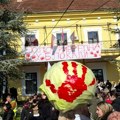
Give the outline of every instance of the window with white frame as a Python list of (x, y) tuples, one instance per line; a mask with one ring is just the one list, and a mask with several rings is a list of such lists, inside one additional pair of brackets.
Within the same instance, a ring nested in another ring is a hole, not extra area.
[(71, 43), (70, 34), (70, 29), (64, 29), (58, 28), (60, 29), (53, 30), (52, 33), (55, 37), (55, 44), (58, 45), (67, 45), (70, 41)]
[(56, 33), (57, 45), (67, 45), (67, 33)]
[(30, 46), (37, 46), (39, 44), (38, 41), (39, 36), (38, 31), (39, 30), (29, 30), (29, 31), (25, 36), (21, 37), (22, 44), (23, 45), (21, 46), (23, 51), (25, 49), (25, 47)]
[(30, 46), (38, 46), (37, 32), (38, 31), (32, 31), (28, 32), (25, 36), (25, 47)]
[(99, 41), (98, 35), (98, 31), (89, 31), (88, 34), (88, 43), (98, 43)]
[(85, 41), (89, 43), (97, 43), (101, 41), (102, 41), (102, 28), (100, 27), (95, 27), (91, 28), (84, 28), (84, 33)]
[(33, 72), (29, 73), (25, 73), (25, 86), (26, 90), (25, 88), (25, 94), (33, 94), (37, 93), (37, 73), (36, 72)]

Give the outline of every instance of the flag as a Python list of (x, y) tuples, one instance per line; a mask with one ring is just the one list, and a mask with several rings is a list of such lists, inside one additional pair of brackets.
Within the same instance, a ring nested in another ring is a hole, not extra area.
[(72, 42), (72, 44), (74, 44), (76, 37), (75, 38), (75, 33), (74, 30), (70, 37)]
[(76, 40), (75, 34), (74, 30), (70, 37), (72, 42), (71, 48), (72, 52), (75, 52), (75, 47), (76, 49), (74, 42), (75, 44), (75, 38)]
[(53, 55), (54, 55), (56, 51), (58, 46), (53, 46), (52, 56)]
[(64, 44), (64, 34), (63, 29), (62, 27), (61, 39), (62, 44)]
[(47, 72), (51, 67), (51, 66), (49, 62), (47, 64)]
[(75, 44), (72, 44), (71, 47), (71, 51), (74, 52), (75, 52), (76, 47)]
[(51, 48), (53, 48), (55, 41), (55, 37), (52, 33), (51, 42)]
[(62, 27), (61, 39), (62, 44), (63, 48), (63, 51), (65, 51), (64, 46), (64, 34), (63, 29)]

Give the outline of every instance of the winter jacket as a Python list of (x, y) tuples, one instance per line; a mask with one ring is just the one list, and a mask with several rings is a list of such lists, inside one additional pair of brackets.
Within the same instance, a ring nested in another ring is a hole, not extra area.
[(29, 116), (27, 120), (44, 120), (43, 116), (42, 115), (38, 109), (38, 113), (36, 114), (35, 115), (33, 109), (30, 113), (29, 111)]
[(21, 114), (21, 118), (20, 116), (21, 119), (19, 120), (28, 120), (29, 116), (29, 115), (31, 112), (31, 104), (28, 102), (24, 104)]
[(13, 110), (11, 109), (9, 110), (4, 112), (2, 119), (3, 117), (3, 120), (13, 120), (14, 114)]
[(115, 111), (119, 111), (120, 113), (120, 98), (116, 98), (112, 103), (113, 108)]
[(38, 105), (39, 109), (41, 112), (44, 119), (45, 120), (52, 120), (51, 115), (51, 110), (52, 106), (50, 102), (49, 103), (48, 99), (41, 99), (43, 100), (39, 101)]

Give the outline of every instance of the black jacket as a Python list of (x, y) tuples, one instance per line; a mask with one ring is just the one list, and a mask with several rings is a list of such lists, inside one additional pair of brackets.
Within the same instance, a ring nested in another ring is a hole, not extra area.
[(41, 112), (44, 119), (45, 120), (58, 120), (58, 117), (59, 111), (54, 108), (53, 110), (53, 105), (50, 103), (48, 99), (41, 99), (43, 100), (39, 101), (39, 108)]
[(28, 120), (29, 119), (29, 115), (31, 111), (29, 110), (31, 109), (27, 109), (23, 108), (21, 114), (21, 120)]
[(29, 116), (27, 120), (44, 120), (44, 119), (40, 111), (39, 112), (39, 116), (35, 116), (33, 115), (33, 111), (31, 111), (30, 113), (29, 111)]
[(116, 111), (120, 112), (120, 98), (119, 97), (115, 99), (112, 103), (113, 109)]
[(2, 120), (13, 120), (14, 114), (13, 110), (11, 108), (9, 111), (5, 111), (2, 118), (4, 119)]

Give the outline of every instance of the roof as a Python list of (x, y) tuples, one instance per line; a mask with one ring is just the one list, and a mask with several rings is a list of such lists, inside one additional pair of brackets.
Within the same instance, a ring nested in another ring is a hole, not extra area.
[[(66, 9), (70, 4), (73, 0), (22, 0), (22, 2), (17, 2), (17, 0), (11, 0), (11, 2), (7, 5), (8, 7), (13, 9), (16, 10), (22, 10), (33, 13), (50, 12), (62, 12), (66, 10)], [(112, 8), (120, 8), (120, 3), (117, 2), (120, 0), (74, 0), (74, 1), (70, 7), (69, 7), (68, 11), (82, 11), (99, 10), (104, 10)]]

